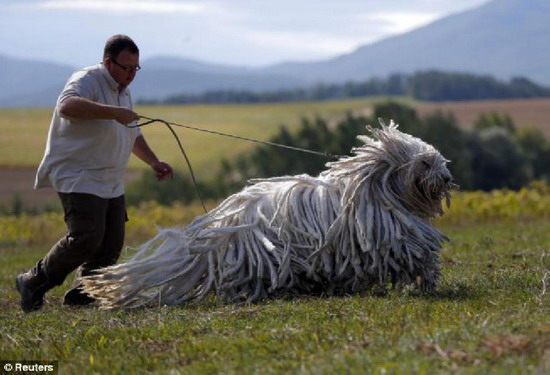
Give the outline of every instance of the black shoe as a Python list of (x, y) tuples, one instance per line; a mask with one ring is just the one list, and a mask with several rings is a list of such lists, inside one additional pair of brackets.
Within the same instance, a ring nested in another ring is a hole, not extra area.
[(83, 290), (81, 285), (70, 290), (65, 294), (63, 302), (64, 305), (75, 306), (85, 306), (94, 303), (96, 300), (85, 292)]
[(32, 276), (27, 273), (21, 273), (16, 278), (16, 288), (21, 296), (21, 307), (24, 312), (30, 312), (35, 311), (41, 309), (44, 303), (44, 298), (45, 294), (48, 289), (44, 284), (40, 285), (36, 285), (33, 281)]

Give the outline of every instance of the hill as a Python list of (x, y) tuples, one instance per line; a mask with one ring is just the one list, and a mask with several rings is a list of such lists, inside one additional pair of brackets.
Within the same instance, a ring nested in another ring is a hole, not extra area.
[(35, 61), (14, 58), (3, 55), (0, 55), (0, 106), (47, 106), (55, 104), (57, 97), (65, 82), (74, 69), (71, 67), (47, 62)]
[[(142, 61), (143, 68), (133, 84), (134, 98), (157, 100), (185, 92), (192, 95), (214, 90), (246, 90), (259, 92), (264, 91), (305, 87), (318, 83), (340, 83), (365, 80), (375, 77), (385, 78), (394, 73), (408, 74), (433, 69), (445, 72), (461, 72), (487, 75), (506, 80), (520, 75), (538, 84), (550, 85), (550, 51), (547, 47), (550, 43), (550, 23), (546, 20), (550, 10), (550, 2), (546, 0), (494, 0), (476, 8), (449, 16), (407, 33), (389, 38), (373, 44), (362, 46), (352, 53), (321, 61), (305, 63), (284, 63), (262, 68), (248, 68), (207, 63), (176, 57), (163, 56)], [(49, 106), (53, 104), (59, 90), (74, 68), (43, 62), (27, 61), (0, 56), (0, 106)]]
[(195, 60), (170, 57), (159, 57), (145, 60), (141, 64), (144, 68), (136, 77), (132, 85), (132, 91), (136, 99), (160, 99), (176, 93), (200, 94), (207, 91), (228, 89), (237, 90), (267, 91), (300, 86), (306, 84), (304, 80), (277, 73), (273, 73), (247, 68), (203, 63)]
[[(210, 90), (225, 89), (242, 89), (259, 91), (274, 90), (302, 85), (304, 81), (295, 78), (287, 77), (274, 73), (267, 73), (251, 69), (203, 63), (194, 60), (168, 57), (158, 57), (142, 61), (143, 70), (137, 75), (132, 85), (132, 91), (135, 98), (142, 99), (163, 98), (172, 94), (184, 92), (196, 94)], [(53, 106), (64, 84), (71, 74), (78, 67), (64, 66), (41, 61), (33, 61), (13, 58), (6, 56), (0, 56), (0, 107), (11, 107), (34, 106), (38, 107)]]
[(405, 34), (389, 38), (374, 44), (361, 47), (352, 53), (324, 61), (313, 63), (282, 64), (269, 68), (268, 72), (298, 76), (313, 81), (333, 81), (360, 80), (375, 76), (386, 76), (394, 72), (411, 73), (419, 70), (432, 69), (447, 71), (460, 71), (493, 75), (499, 78), (510, 78), (519, 74), (540, 83), (550, 84), (550, 73), (548, 69), (550, 61), (550, 54), (547, 47), (550, 43), (550, 24), (547, 20), (547, 16), (550, 12), (550, 3), (546, 0), (494, 0), (480, 7), (444, 18)]

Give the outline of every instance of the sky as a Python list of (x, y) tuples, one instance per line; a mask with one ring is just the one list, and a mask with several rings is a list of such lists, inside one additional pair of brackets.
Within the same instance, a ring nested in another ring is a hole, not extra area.
[(446, 16), (482, 5), (490, 0), (245, 0), (0, 0), (0, 54), (12, 57), (55, 62), (76, 67), (95, 64), (100, 61), (105, 40), (113, 34), (127, 34), (139, 45), (141, 60), (158, 56), (173, 56), (226, 65), (260, 67), (283, 62), (321, 60), (352, 52), (360, 46), (412, 30)]

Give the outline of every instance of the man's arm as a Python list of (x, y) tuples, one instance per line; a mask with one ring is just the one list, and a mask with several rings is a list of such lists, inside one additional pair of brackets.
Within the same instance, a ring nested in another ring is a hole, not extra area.
[(133, 111), (127, 108), (108, 105), (94, 102), (85, 98), (74, 96), (63, 100), (59, 108), (60, 115), (66, 118), (82, 120), (109, 119), (113, 119), (122, 124), (127, 125), (139, 119), (139, 115)]
[(168, 164), (159, 160), (155, 154), (148, 145), (142, 134), (136, 138), (133, 148), (133, 153), (139, 158), (147, 164), (154, 170), (159, 181), (163, 180), (169, 177), (172, 178), (173, 176), (173, 171), (172, 167)]

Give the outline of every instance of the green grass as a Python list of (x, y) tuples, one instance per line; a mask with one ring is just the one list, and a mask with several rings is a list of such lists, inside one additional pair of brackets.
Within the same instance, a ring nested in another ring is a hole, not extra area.
[[(299, 125), (301, 118), (313, 118), (317, 116), (329, 119), (340, 119), (349, 111), (361, 111), (372, 107), (375, 102), (383, 100), (382, 98), (369, 98), (349, 100), (248, 105), (200, 105), (178, 106), (137, 106), (135, 112), (148, 117), (159, 118), (176, 123), (264, 140), (268, 139), (277, 132), (281, 124), (293, 128)], [(36, 167), (42, 158), (45, 146), (52, 109), (0, 109), (0, 131), (3, 135), (0, 139), (0, 167)], [(222, 157), (229, 158), (253, 148), (256, 144), (243, 141), (181, 128), (175, 128), (194, 167), (202, 178), (216, 170)], [(160, 157), (181, 169), (187, 169), (173, 136), (164, 125), (157, 123), (142, 128), (147, 140)], [(136, 158), (130, 158), (130, 168), (143, 168), (144, 164)]]
[[(391, 291), (384, 295), (367, 294), (342, 297), (320, 298), (306, 297), (270, 300), (251, 305), (220, 305), (215, 299), (171, 308), (162, 307), (125, 311), (105, 311), (94, 308), (70, 308), (61, 306), (61, 300), (71, 281), (49, 293), (44, 310), (30, 314), (21, 313), (13, 282), (17, 272), (30, 268), (64, 231), (62, 215), (58, 213), (16, 217), (2, 217), (0, 223), (0, 360), (58, 360), (61, 374), (95, 373), (272, 374), (302, 373), (307, 374), (543, 374), (550, 373), (550, 297), (550, 241), (549, 190), (541, 188), (514, 193), (498, 192), (491, 194), (477, 193), (458, 195), (450, 212), (439, 224), (451, 239), (442, 252), (443, 279), (434, 295), (422, 295), (412, 291)], [(281, 124), (297, 126), (301, 117), (319, 116), (337, 118), (350, 110), (362, 110), (373, 105), (371, 100), (244, 106), (232, 105), (222, 106), (140, 107), (136, 111), (146, 116), (267, 140)], [(35, 166), (42, 157), (51, 113), (50, 109), (1, 110), (0, 166)], [(229, 157), (255, 146), (249, 143), (178, 129), (197, 174), (212, 173), (221, 157)], [(134, 246), (153, 236), (154, 224), (169, 226), (184, 223), (200, 213), (200, 207), (176, 206), (166, 210), (154, 204), (130, 209), (127, 243)], [(144, 128), (146, 136), (161, 158), (183, 168), (181, 156), (169, 132), (161, 125)], [(130, 166), (139, 167), (139, 163), (133, 160)]]
[(17, 294), (13, 288), (13, 279), (17, 272), (32, 265), (46, 251), (44, 247), (6, 245), (0, 249), (3, 260), (0, 265), (1, 291), (0, 305), (1, 327), (0, 359), (24, 359), (59, 360), (60, 373), (136, 373), (231, 374), (281, 374), (294, 373), (317, 374), (448, 374), (544, 374), (550, 371), (550, 300), (544, 286), (550, 284), (550, 219), (538, 219), (519, 223), (495, 221), (475, 224), (445, 224), (442, 229), (452, 238), (442, 253), (443, 279), (434, 295), (422, 295), (412, 291), (391, 291), (384, 295), (367, 294), (342, 297), (320, 298), (307, 297), (271, 300), (251, 305), (220, 305), (214, 299), (172, 308), (163, 307), (124, 311), (105, 311), (94, 308), (70, 308), (61, 306), (61, 298), (69, 283), (52, 291), (43, 311), (25, 315), (19, 310)]

